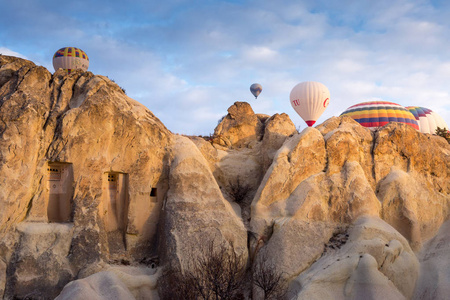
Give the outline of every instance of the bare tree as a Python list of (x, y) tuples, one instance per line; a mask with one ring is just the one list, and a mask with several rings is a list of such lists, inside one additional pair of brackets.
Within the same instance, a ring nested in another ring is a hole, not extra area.
[(170, 269), (166, 269), (163, 273), (158, 282), (159, 292), (161, 299), (171, 300), (188, 299), (200, 299), (198, 291), (192, 287), (196, 284), (195, 283), (194, 279), (190, 276), (182, 273), (179, 269), (174, 270)]
[(283, 299), (287, 292), (287, 280), (283, 277), (283, 273), (277, 270), (277, 268), (273, 265), (264, 253), (257, 261), (254, 266), (253, 273), (253, 282), (256, 287), (258, 287), (263, 294), (264, 299)]
[(197, 299), (214, 300), (237, 299), (242, 299), (242, 291), (245, 283), (246, 261), (243, 256), (238, 256), (232, 247), (230, 249), (224, 245), (216, 246), (213, 240), (195, 253), (190, 253), (188, 258), (187, 267), (182, 271), (178, 269), (174, 270), (167, 270), (162, 277), (159, 286), (161, 286), (160, 294), (163, 299)]

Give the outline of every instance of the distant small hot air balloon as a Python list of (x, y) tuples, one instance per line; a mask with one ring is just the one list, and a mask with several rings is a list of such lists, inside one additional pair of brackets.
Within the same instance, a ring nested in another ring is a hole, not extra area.
[(86, 53), (79, 48), (71, 47), (65, 47), (60, 49), (54, 54), (53, 59), (53, 64), (55, 71), (61, 68), (65, 70), (70, 74), (72, 70), (77, 69), (82, 69), (83, 71), (87, 71), (89, 64), (89, 59)]
[(411, 126), (417, 130), (419, 130), (419, 126), (414, 116), (404, 107), (395, 103), (384, 101), (368, 101), (370, 102), (365, 102), (354, 105), (346, 109), (341, 115), (342, 116), (346, 115), (351, 117), (361, 125), (368, 128), (374, 128), (381, 127), (391, 122), (397, 122), (404, 123)]
[(441, 128), (441, 129), (445, 128), (448, 130), (449, 128), (445, 121), (435, 112), (427, 108), (415, 106), (409, 106), (405, 108), (407, 108), (414, 116), (419, 126), (419, 131), (423, 133), (428, 133), (435, 134), (437, 127)]
[(307, 124), (307, 125), (311, 127), (323, 113), (327, 107), (329, 103), (330, 95), (328, 88), (324, 85), (322, 83), (309, 81), (310, 82), (303, 82), (296, 85), (292, 90), (290, 94), (290, 100), (291, 104), (294, 109)]
[(255, 99), (257, 99), (257, 98), (261, 92), (262, 90), (262, 86), (260, 84), (256, 83), (255, 83), (251, 85), (250, 88), (251, 93), (255, 96)]

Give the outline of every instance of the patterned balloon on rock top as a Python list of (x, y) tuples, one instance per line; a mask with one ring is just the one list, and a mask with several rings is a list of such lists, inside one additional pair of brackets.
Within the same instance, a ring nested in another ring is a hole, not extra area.
[(251, 85), (250, 88), (251, 93), (255, 96), (255, 99), (257, 99), (257, 98), (261, 92), (262, 90), (262, 86), (260, 84), (256, 83), (255, 83)]
[(297, 84), (292, 90), (290, 94), (290, 100), (291, 104), (294, 109), (307, 124), (307, 125), (311, 127), (323, 113), (327, 107), (329, 103), (330, 98), (330, 94), (328, 88), (321, 83), (317, 82), (308, 81)]
[(415, 106), (409, 106), (405, 108), (407, 108), (414, 116), (419, 126), (419, 131), (423, 133), (428, 133), (435, 134), (438, 127), (442, 129), (446, 128), (448, 131), (449, 127), (448, 126), (441, 116), (431, 110), (427, 108)]
[(60, 48), (54, 55), (53, 58), (53, 64), (55, 71), (61, 68), (67, 71), (68, 74), (70, 74), (72, 70), (78, 69), (82, 69), (83, 71), (87, 71), (89, 64), (89, 59), (86, 53), (79, 48), (71, 47)]
[(364, 127), (373, 128), (381, 127), (391, 122), (397, 122), (404, 123), (411, 126), (417, 130), (419, 130), (419, 126), (413, 114), (404, 107), (395, 103), (384, 101), (368, 101), (370, 102), (365, 102), (354, 105), (346, 109), (341, 115), (342, 116), (346, 115), (351, 117)]

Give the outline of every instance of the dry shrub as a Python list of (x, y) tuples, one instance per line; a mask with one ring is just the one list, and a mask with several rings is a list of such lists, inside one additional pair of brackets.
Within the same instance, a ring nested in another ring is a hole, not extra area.
[(288, 284), (286, 280), (283, 276), (283, 273), (278, 270), (275, 265), (272, 264), (266, 255), (262, 255), (257, 261), (254, 266), (253, 271), (253, 284), (262, 292), (264, 299), (271, 300), (276, 300), (285, 298), (287, 292)]
[(234, 182), (230, 182), (229, 185), (230, 186), (229, 193), (231, 197), (236, 203), (241, 204), (245, 200), (251, 189), (250, 185), (246, 184), (242, 182), (239, 176), (238, 176)]
[(169, 269), (165, 271), (159, 282), (160, 292), (161, 298), (170, 300), (181, 299), (201, 299), (208, 300), (243, 299), (243, 291), (245, 283), (246, 259), (242, 256), (238, 256), (234, 251), (232, 247), (230, 249), (224, 245), (216, 246), (212, 240), (205, 246), (197, 250), (199, 252), (189, 254), (186, 270), (174, 269)]

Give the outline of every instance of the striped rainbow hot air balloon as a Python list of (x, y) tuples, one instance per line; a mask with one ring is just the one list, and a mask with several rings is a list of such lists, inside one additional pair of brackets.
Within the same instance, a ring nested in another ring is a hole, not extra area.
[(442, 128), (450, 129), (446, 123), (441, 116), (434, 112), (430, 109), (422, 107), (414, 106), (409, 106), (405, 108), (407, 108), (414, 116), (419, 126), (419, 131), (423, 133), (428, 133), (435, 134), (437, 127)]
[(351, 117), (361, 125), (368, 128), (374, 128), (381, 127), (391, 122), (397, 122), (404, 123), (411, 126), (417, 130), (419, 130), (419, 126), (413, 114), (404, 107), (395, 103), (384, 101), (368, 101), (370, 102), (365, 102), (354, 105), (346, 109), (341, 115), (342, 116), (346, 115)]
[(61, 68), (67, 71), (69, 75), (73, 69), (82, 69), (83, 71), (87, 71), (89, 64), (89, 59), (86, 53), (79, 48), (71, 47), (65, 47), (60, 49), (54, 54), (53, 59), (53, 64), (55, 71)]

